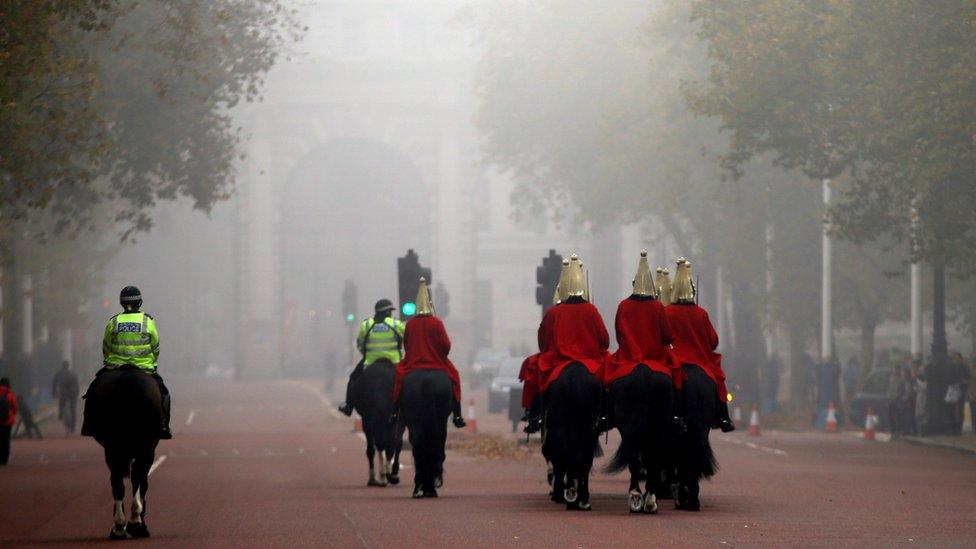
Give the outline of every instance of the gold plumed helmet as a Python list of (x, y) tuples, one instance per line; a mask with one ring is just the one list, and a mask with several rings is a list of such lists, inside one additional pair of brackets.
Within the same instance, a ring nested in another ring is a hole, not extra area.
[(564, 301), (569, 297), (567, 291), (569, 282), (570, 262), (568, 259), (563, 259), (562, 263), (562, 267), (559, 280), (557, 284), (556, 295), (554, 299), (554, 303), (560, 303)]
[(690, 261), (682, 257), (676, 261), (676, 273), (672, 289), (672, 302), (689, 303), (693, 303), (695, 299), (695, 290), (692, 275), (692, 266)]
[(671, 304), (671, 287), (672, 287), (669, 270), (663, 267), (657, 267), (656, 270), (655, 286), (659, 299), (664, 306)]
[(419, 286), (416, 301), (416, 307), (415, 316), (429, 315), (434, 316), (434, 309), (426, 279), (422, 276), (419, 282)]
[(587, 283), (588, 281), (581, 262), (577, 254), (572, 254), (571, 258), (564, 292), (567, 297), (582, 297), (585, 301), (588, 297)]
[(656, 297), (657, 293), (652, 275), (648, 263), (646, 250), (640, 251), (640, 258), (637, 272), (633, 280), (633, 295), (649, 297)]

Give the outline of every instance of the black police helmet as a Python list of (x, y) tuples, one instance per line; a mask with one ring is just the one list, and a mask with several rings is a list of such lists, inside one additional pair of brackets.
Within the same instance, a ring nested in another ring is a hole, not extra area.
[(385, 312), (389, 312), (395, 310), (395, 307), (389, 299), (381, 299), (375, 303), (374, 311), (377, 313)]
[(120, 292), (120, 304), (124, 307), (128, 305), (131, 305), (137, 308), (142, 305), (142, 298), (140, 290), (134, 286), (127, 286)]

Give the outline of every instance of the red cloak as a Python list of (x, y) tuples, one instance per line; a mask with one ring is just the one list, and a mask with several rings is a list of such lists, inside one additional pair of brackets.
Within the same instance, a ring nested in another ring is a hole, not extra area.
[(545, 392), (551, 382), (558, 378), (564, 368), (571, 363), (580, 362), (595, 376), (602, 381), (603, 370), (608, 359), (609, 335), (596, 307), (586, 302), (575, 303), (567, 302), (549, 310), (547, 317), (552, 316), (548, 324), (545, 318), (540, 329), (540, 341), (544, 335), (549, 338), (547, 351), (540, 354), (538, 367), (539, 375), (539, 392)]
[(559, 306), (555, 305), (547, 310), (538, 330), (538, 344), (540, 352), (529, 356), (524, 360), (520, 371), (519, 378), (523, 383), (522, 408), (530, 408), (532, 402), (539, 393), (539, 387), (540, 383), (539, 374), (539, 360), (541, 355), (548, 351), (550, 345), (553, 319), (553, 311)]
[(451, 347), (451, 343), (442, 321), (434, 316), (425, 315), (415, 317), (409, 320), (406, 325), (404, 335), (404, 357), (396, 366), (396, 375), (393, 396), (394, 402), (398, 402), (404, 376), (415, 370), (422, 369), (435, 369), (445, 371), (453, 382), (455, 399), (461, 403), (461, 394), (459, 373), (448, 357)]
[(699, 366), (716, 384), (719, 396), (724, 403), (727, 397), (726, 378), (721, 366), (721, 354), (714, 352), (719, 343), (718, 336), (705, 310), (694, 304), (675, 303), (664, 308), (674, 338), (672, 353), (678, 364), (691, 364)]
[(604, 372), (604, 383), (608, 385), (615, 380), (630, 374), (638, 364), (644, 364), (653, 371), (662, 373), (671, 378), (677, 388), (681, 388), (683, 378), (679, 365), (672, 357), (667, 346), (672, 343), (673, 338), (664, 307), (657, 299), (643, 299), (627, 298), (619, 304), (615, 320), (615, 328), (619, 348), (611, 357)]

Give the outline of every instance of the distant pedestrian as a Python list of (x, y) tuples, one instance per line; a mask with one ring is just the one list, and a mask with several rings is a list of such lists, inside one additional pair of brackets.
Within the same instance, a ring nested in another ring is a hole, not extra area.
[(902, 366), (896, 374), (898, 378), (894, 397), (891, 401), (889, 411), (892, 439), (904, 435), (916, 435), (915, 416), (915, 404), (916, 400), (915, 389), (915, 383), (910, 368)]
[(915, 408), (915, 422), (919, 432), (927, 422), (928, 417), (927, 410), (927, 369), (923, 362), (919, 359), (914, 359), (914, 365), (916, 393)]
[[(19, 422), (15, 426), (13, 430), (13, 436), (19, 435), (19, 427), (23, 427), (25, 435), (29, 438), (34, 439), (39, 439), (43, 438), (39, 427), (35, 421), (32, 409), (27, 398), (23, 394), (17, 395)], [(37, 388), (32, 391), (32, 400), (36, 401)]]
[(74, 433), (76, 422), (76, 414), (79, 390), (79, 382), (77, 374), (72, 370), (69, 361), (63, 361), (61, 369), (55, 375), (52, 384), (52, 396), (58, 399), (58, 417), (64, 423), (67, 434)]
[(6, 465), (8, 461), (10, 452), (10, 444), (13, 427), (16, 423), (18, 407), (16, 395), (10, 388), (10, 384), (8, 378), (4, 377), (0, 379), (0, 465)]
[(976, 434), (976, 357), (974, 357), (970, 365), (970, 372), (968, 384), (968, 398), (971, 421), (971, 425), (973, 433)]
[(966, 400), (967, 391), (966, 386), (970, 373), (960, 352), (955, 351), (950, 354), (949, 366), (946, 378), (947, 388), (945, 400), (949, 412), (950, 424), (950, 430), (952, 434), (961, 434), (964, 404)]

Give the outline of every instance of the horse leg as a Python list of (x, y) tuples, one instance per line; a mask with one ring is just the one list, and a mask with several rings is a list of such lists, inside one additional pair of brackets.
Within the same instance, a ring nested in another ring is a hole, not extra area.
[(133, 464), (131, 477), (132, 489), (132, 500), (130, 520), (126, 529), (128, 534), (135, 538), (144, 538), (150, 535), (144, 519), (146, 514), (145, 497), (148, 487), (148, 475), (153, 459), (152, 451), (149, 454), (135, 460)]
[(388, 484), (389, 465), (385, 450), (378, 450), (379, 466), (379, 472), (377, 476), (377, 485), (383, 487), (387, 486)]
[(366, 440), (366, 446), (365, 453), (367, 458), (369, 471), (368, 486), (379, 486), (376, 476), (374, 466), (375, 442), (371, 432), (371, 424), (364, 418), (362, 422), (363, 430)]
[(402, 439), (404, 432), (404, 428), (398, 420), (395, 431), (395, 438), (393, 444), (393, 460), (389, 477), (390, 484), (397, 485), (400, 481), (399, 477), (400, 463), (400, 456), (402, 448)]
[(628, 497), (628, 505), (631, 513), (635, 513), (642, 512), (643, 508), (643, 495), (640, 488), (641, 466), (639, 458), (628, 462), (628, 467), (630, 474), (630, 481)]
[(126, 524), (127, 522), (124, 507), (125, 488), (124, 479), (127, 475), (128, 461), (115, 455), (106, 447), (105, 452), (106, 462), (110, 470), (110, 480), (114, 502), (113, 509), (113, 527), (109, 535), (109, 539), (124, 539), (127, 537), (126, 532)]

